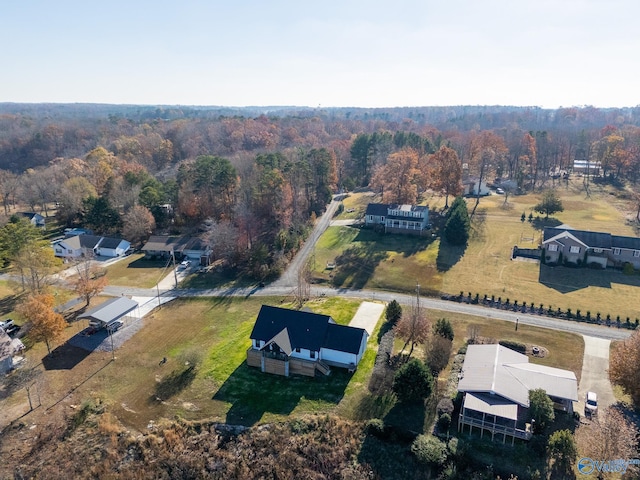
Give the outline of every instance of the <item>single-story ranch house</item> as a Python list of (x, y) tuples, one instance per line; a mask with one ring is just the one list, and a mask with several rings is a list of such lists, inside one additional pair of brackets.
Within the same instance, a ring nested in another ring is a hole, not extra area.
[(548, 228), (544, 228), (542, 247), (546, 263), (561, 263), (565, 262), (577, 265), (588, 265), (597, 264), (602, 268), (611, 267), (621, 268), (626, 263), (631, 263), (635, 269), (640, 269), (640, 238), (614, 235), (607, 233), (577, 230), (566, 227), (562, 228)]
[(377, 204), (369, 203), (365, 213), (365, 226), (383, 228), (385, 233), (401, 233), (418, 235), (422, 235), (428, 231), (429, 219), (429, 210), (427, 206), (388, 204)]
[(264, 372), (287, 376), (294, 374), (315, 376), (316, 370), (324, 374), (328, 374), (331, 366), (355, 370), (365, 351), (368, 339), (368, 335), (365, 329), (336, 324), (330, 316), (304, 311), (299, 311), (263, 305), (259, 313), (250, 337), (252, 344), (247, 351), (247, 365), (260, 368)]
[(572, 413), (574, 400), (578, 402), (577, 379), (574, 373), (570, 371), (529, 363), (526, 355), (497, 344), (490, 345), (469, 345), (466, 354), (457, 390), (465, 395), (458, 421), (458, 430), (464, 429), (465, 425), (479, 428), (482, 434), (486, 431), (491, 433), (492, 441), (496, 433), (502, 436), (503, 444), (509, 436), (513, 443), (515, 438), (530, 440), (532, 433), (531, 418), (528, 413), (529, 403), (529, 391), (542, 388), (553, 401), (556, 409)]
[(204, 241), (197, 237), (185, 236), (151, 236), (142, 248), (146, 256), (152, 258), (168, 258), (175, 254), (176, 259), (187, 258), (197, 260), (202, 265), (209, 265), (211, 262), (212, 252), (210, 248)]
[(53, 245), (55, 256), (67, 259), (73, 259), (85, 256), (92, 255), (111, 257), (118, 257), (124, 255), (130, 247), (130, 242), (122, 239), (82, 234), (56, 241)]

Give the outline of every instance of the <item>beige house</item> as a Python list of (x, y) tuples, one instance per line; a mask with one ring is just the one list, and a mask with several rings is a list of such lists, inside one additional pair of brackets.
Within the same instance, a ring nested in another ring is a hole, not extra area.
[(542, 249), (547, 264), (568, 263), (574, 265), (589, 265), (596, 264), (603, 268), (610, 267), (621, 268), (627, 263), (632, 264), (635, 269), (640, 269), (640, 238), (614, 235), (607, 233), (576, 230), (566, 227), (559, 228), (545, 228), (543, 236)]
[(459, 380), (458, 391), (464, 393), (463, 404), (458, 420), (458, 431), (463, 430), (468, 425), (470, 432), (475, 428), (479, 429), (482, 437), (485, 432), (491, 435), (492, 441), (496, 435), (505, 442), (510, 436), (512, 445), (516, 438), (528, 440), (532, 437), (531, 419), (529, 413), (529, 391), (542, 388), (552, 400), (556, 409), (567, 412), (573, 412), (573, 402), (578, 400), (577, 379), (574, 373), (570, 371), (529, 363), (527, 356), (497, 344), (490, 345), (469, 345)]

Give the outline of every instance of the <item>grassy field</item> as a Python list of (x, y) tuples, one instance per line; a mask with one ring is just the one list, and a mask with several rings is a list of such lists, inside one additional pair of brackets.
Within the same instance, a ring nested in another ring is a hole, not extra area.
[[(334, 413), (357, 420), (379, 417), (390, 423), (421, 432), (431, 421), (424, 408), (415, 411), (396, 405), (393, 395), (375, 396), (367, 388), (377, 352), (377, 330), (371, 336), (367, 350), (356, 372), (352, 375), (335, 368), (331, 376), (314, 378), (298, 377), (287, 378), (264, 374), (246, 365), (246, 350), (250, 345), (249, 336), (262, 303), (286, 306), (277, 299), (196, 298), (177, 300), (164, 306), (145, 318), (145, 326), (116, 352), (116, 361), (112, 362), (110, 352), (86, 352), (63, 345), (46, 364), (44, 387), (41, 392), (43, 407), (31, 415), (52, 414), (91, 399), (98, 399), (129, 428), (144, 430), (151, 421), (177, 417), (192, 420), (207, 419), (235, 424), (252, 425), (309, 413)], [(469, 324), (477, 325), (481, 336), (517, 341), (544, 347), (550, 352), (547, 357), (531, 361), (575, 371), (579, 378), (582, 361), (583, 344), (580, 336), (532, 327), (521, 326), (516, 333), (512, 323), (429, 310), (428, 316), (434, 320), (444, 316), (452, 322), (455, 330), (454, 353), (464, 342)], [(308, 306), (317, 312), (330, 314), (341, 324), (349, 323), (361, 300), (321, 298), (309, 302)], [(25, 410), (26, 396), (21, 391), (17, 397), (0, 401), (1, 417)], [(39, 342), (27, 353), (32, 362), (44, 357), (47, 349)], [(79, 321), (66, 329), (64, 339), (77, 334), (87, 325)], [(198, 361), (197, 369), (190, 369), (185, 361)], [(448, 377), (444, 371), (439, 384), (445, 385)], [(159, 364), (164, 356), (168, 362)]]
[[(371, 288), (412, 292), (416, 283), (420, 283), (424, 292), (456, 294), (463, 291), (527, 302), (576, 311), (609, 314), (614, 318), (618, 315), (623, 319), (640, 317), (635, 302), (640, 284), (640, 275), (625, 275), (620, 271), (542, 267), (536, 262), (509, 259), (513, 245), (532, 248), (539, 244), (545, 223), (551, 225), (567, 224), (577, 229), (593, 230), (633, 236), (635, 230), (626, 222), (631, 206), (607, 189), (592, 188), (591, 195), (586, 197), (579, 179), (574, 183), (558, 188), (565, 210), (548, 221), (521, 222), (522, 212), (528, 217), (540, 195), (510, 196), (508, 204), (504, 205), (504, 195), (494, 195), (482, 198), (473, 226), (472, 238), (466, 250), (441, 244), (439, 238), (427, 239), (380, 234), (351, 227), (330, 227), (317, 244), (315, 276), (319, 282), (330, 282), (338, 286), (357, 288)], [(365, 194), (355, 194), (345, 200), (345, 204), (361, 211), (373, 197)], [(432, 210), (443, 206), (444, 199), (431, 195), (426, 201)], [(338, 262), (335, 270), (326, 270), (326, 262)], [(474, 200), (467, 201), (472, 208)]]
[(109, 284), (115, 285), (145, 288), (152, 288), (164, 277), (162, 276), (170, 273), (171, 266), (164, 268), (168, 265), (166, 260), (153, 260), (145, 259), (143, 253), (137, 253), (129, 256), (122, 260), (107, 267), (107, 276)]

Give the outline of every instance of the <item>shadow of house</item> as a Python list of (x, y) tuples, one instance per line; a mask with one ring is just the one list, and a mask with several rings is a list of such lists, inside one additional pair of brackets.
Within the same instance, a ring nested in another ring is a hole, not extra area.
[(260, 370), (249, 367), (245, 361), (232, 373), (211, 399), (231, 404), (226, 416), (226, 423), (236, 425), (252, 426), (259, 422), (266, 413), (287, 416), (299, 405), (307, 402), (337, 405), (343, 398), (346, 387), (351, 379), (352, 374), (345, 370), (339, 369), (333, 370), (330, 376), (307, 377), (299, 376), (288, 377), (264, 374)]
[(561, 221), (555, 218), (548, 218), (536, 217), (531, 223), (534, 228), (538, 230), (543, 230), (546, 228), (553, 228), (558, 227), (563, 224)]
[(51, 354), (42, 358), (42, 363), (45, 370), (70, 370), (83, 361), (86, 357), (90, 355), (91, 351), (82, 348), (76, 347), (68, 343), (64, 343), (52, 351)]
[(605, 270), (594, 270), (587, 268), (583, 268), (559, 266), (554, 267), (541, 264), (539, 272), (539, 282), (544, 285), (561, 293), (568, 293), (594, 286), (604, 288), (612, 288), (613, 283), (631, 286), (640, 287), (640, 277), (636, 275), (626, 275), (620, 271), (613, 270), (609, 269)]

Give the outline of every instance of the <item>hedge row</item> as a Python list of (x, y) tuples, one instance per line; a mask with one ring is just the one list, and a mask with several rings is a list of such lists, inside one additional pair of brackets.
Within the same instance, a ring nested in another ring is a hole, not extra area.
[(559, 306), (556, 310), (552, 305), (548, 305), (523, 302), (521, 303), (517, 300), (512, 300), (508, 297), (503, 300), (501, 296), (496, 299), (493, 294), (490, 298), (486, 293), (482, 299), (477, 292), (474, 297), (469, 291), (467, 296), (461, 291), (459, 295), (442, 295), (441, 299), (462, 303), (477, 304), (499, 309), (545, 316), (595, 324), (614, 326), (618, 328), (636, 329), (639, 325), (640, 321), (637, 316), (633, 322), (630, 317), (623, 319), (618, 314), (614, 320), (610, 314), (603, 316), (599, 311), (594, 315), (589, 311), (583, 313), (581, 309), (572, 310), (570, 307), (563, 311)]

